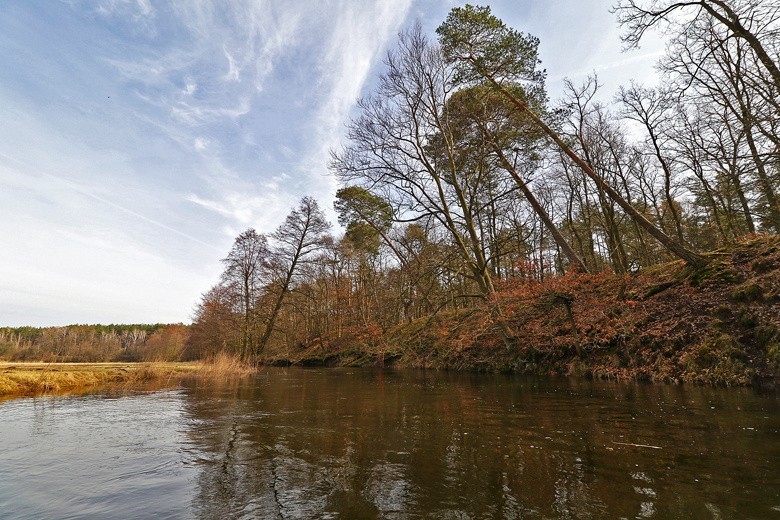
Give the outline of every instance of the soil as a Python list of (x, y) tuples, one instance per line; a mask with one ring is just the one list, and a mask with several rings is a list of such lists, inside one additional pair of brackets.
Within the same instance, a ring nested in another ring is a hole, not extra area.
[(513, 335), (504, 342), (494, 321), (486, 311), (469, 310), (441, 313), (376, 334), (364, 334), (303, 347), (291, 357), (265, 359), (268, 364), (287, 364), (329, 366), (388, 366), (565, 375), (660, 382), (774, 386), (780, 382), (780, 236), (748, 236), (733, 246), (707, 254), (708, 264), (696, 269), (677, 261), (628, 275), (570, 273), (545, 280), (514, 280), (503, 286), (494, 303), (500, 307)]

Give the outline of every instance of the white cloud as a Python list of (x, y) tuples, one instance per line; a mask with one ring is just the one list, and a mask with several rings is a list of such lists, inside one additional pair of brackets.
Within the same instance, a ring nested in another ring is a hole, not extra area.
[[(32, 31), (18, 21), (25, 17), (0, 16), (0, 47), (10, 50), (0, 55), (0, 103), (6, 115), (0, 128), (0, 236), (7, 237), (0, 251), (0, 321), (12, 316), (38, 316), (37, 323), (71, 321), (137, 321), (145, 308), (159, 313), (149, 321), (168, 321), (177, 307), (185, 320), (196, 299), (219, 275), (219, 260), (227, 251), (234, 236), (250, 226), (264, 233), (275, 229), (303, 195), (313, 195), (328, 213), (336, 180), (327, 175), (328, 151), (338, 146), (356, 100), (379, 68), (382, 55), (415, 8), (428, 28), (437, 26), (452, 3), (445, 0), (332, 0), (328, 2), (298, 2), (286, 0), (173, 0), (164, 7), (149, 0), (75, 0), (25, 12), (40, 30)], [(497, 0), (495, 12), (511, 25), (541, 37), (544, 65), (555, 78), (602, 70), (612, 76), (640, 73), (657, 49), (645, 47), (644, 55), (620, 55), (615, 26), (606, 10), (611, 0), (600, 0), (597, 7), (576, 1), (522, 2)], [(8, 7), (24, 11), (29, 3), (21, 2)], [(58, 46), (52, 46), (50, 34), (57, 34)]]
[(154, 17), (155, 11), (149, 0), (101, 0), (96, 7), (97, 12), (105, 16), (130, 16), (136, 21), (142, 18)]
[(278, 226), (294, 204), (297, 202), (295, 197), (279, 191), (279, 186), (275, 180), (264, 183), (263, 195), (235, 191), (222, 193), (219, 199), (210, 199), (201, 197), (195, 194), (186, 195), (186, 200), (217, 214), (230, 219), (229, 229), (253, 227), (262, 232), (270, 232)]
[(230, 106), (211, 107), (198, 104), (188, 103), (181, 101), (171, 107), (171, 114), (182, 122), (195, 126), (224, 119), (235, 120), (249, 113), (251, 109), (250, 99), (246, 97), (238, 100), (237, 104)]
[(223, 45), (223, 51), (228, 62), (228, 71), (223, 78), (227, 81), (239, 81), (241, 69), (237, 65), (235, 61), (231, 55)]
[[(381, 59), (382, 53), (394, 40), (411, 7), (411, 0), (377, 1), (357, 4), (350, 2), (341, 3), (341, 13), (326, 44), (322, 59), (320, 88), (326, 93), (316, 117), (319, 130), (306, 158), (306, 164), (324, 173), (330, 150), (335, 148), (341, 139), (352, 109), (373, 69)], [(335, 179), (321, 175), (312, 181), (321, 193), (331, 196), (335, 188)]]
[(198, 151), (202, 151), (200, 152), (207, 150), (209, 146), (209, 140), (204, 138), (199, 137), (194, 140), (193, 147)]

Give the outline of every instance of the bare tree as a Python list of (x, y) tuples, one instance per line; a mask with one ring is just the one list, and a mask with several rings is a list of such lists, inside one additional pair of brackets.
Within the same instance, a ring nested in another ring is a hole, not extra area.
[[(562, 106), (568, 117), (563, 127), (563, 133), (589, 167), (618, 191), (632, 207), (637, 205), (630, 176), (635, 155), (625, 141), (623, 128), (618, 124), (617, 119), (606, 107), (594, 99), (600, 87), (597, 77), (590, 76), (578, 87), (569, 80), (565, 80), (565, 92)], [(593, 237), (603, 235), (608, 255), (614, 272), (625, 273), (630, 263), (625, 245), (629, 234), (629, 226), (633, 223), (633, 229), (643, 253), (634, 255), (634, 263), (641, 257), (643, 263), (648, 261), (642, 230), (634, 220), (625, 218), (618, 205), (598, 184), (589, 182), (590, 178), (585, 174), (580, 182), (583, 200), (579, 204), (580, 210), (587, 214), (586, 234)], [(563, 169), (568, 170), (567, 157), (561, 157)], [(567, 175), (571, 190), (573, 173)]]
[(453, 70), (444, 60), (438, 47), (426, 39), (419, 25), (400, 35), (397, 50), (389, 53), (386, 60), (387, 70), (380, 78), (379, 85), (371, 97), (360, 101), (361, 115), (350, 124), (348, 134), (349, 144), (339, 153), (335, 153), (331, 166), (343, 181), (357, 184), (382, 194), (383, 198), (392, 204), (396, 215), (411, 221), (433, 219), (446, 230), (453, 246), (478, 290), (477, 296), (488, 303), (505, 340), (509, 343), (511, 334), (501, 311), (492, 296), (496, 291), (491, 265), (491, 254), (481, 222), (485, 205), (507, 197), (515, 188), (504, 183), (493, 183), (491, 166), (482, 160), (483, 155), (466, 153), (457, 126), (451, 123), (448, 105), (454, 89)]
[[(488, 151), (493, 154), (498, 165), (508, 173), (567, 259), (572, 267), (582, 272), (588, 272), (585, 265), (560, 231), (544, 207), (534, 194), (521, 172), (529, 175), (537, 169), (540, 155), (539, 144), (541, 136), (531, 121), (528, 121), (524, 113), (518, 113), (503, 96), (482, 85), (461, 90), (451, 99), (449, 107), (450, 123), (461, 127), (459, 132), (468, 134), (467, 127), (472, 126), (477, 133), (468, 136), (471, 140), (480, 143)], [(469, 147), (462, 145), (458, 148), (473, 153), (473, 145)], [(524, 96), (524, 92), (519, 86), (516, 90), (516, 96)], [(490, 215), (496, 214), (496, 208), (491, 208)]]
[(267, 286), (272, 296), (271, 308), (264, 323), (264, 330), (258, 342), (255, 355), (262, 353), (268, 344), (283, 304), (302, 265), (310, 261), (313, 254), (323, 246), (323, 241), (330, 226), (315, 200), (310, 197), (304, 197), (297, 208), (293, 209), (284, 222), (271, 236), (274, 243), (272, 268), (276, 274), (275, 279)]
[[(777, 182), (771, 175), (771, 165), (779, 159), (777, 149), (780, 144), (780, 133), (777, 126), (780, 119), (780, 92), (760, 77), (754, 56), (744, 40), (730, 37), (727, 31), (708, 19), (690, 25), (687, 30), (674, 38), (667, 57), (662, 62), (663, 69), (673, 80), (680, 97), (684, 94), (700, 114), (713, 120), (723, 130), (728, 130), (736, 145), (733, 150), (735, 167), (729, 173), (739, 171), (743, 179), (733, 178), (733, 183), (745, 185), (748, 192), (753, 178), (763, 203), (745, 209), (746, 221), (751, 232), (754, 228), (750, 214), (754, 212), (761, 216), (765, 226), (780, 232), (780, 203)], [(729, 154), (728, 150), (715, 150), (712, 155)], [(678, 134), (676, 141), (685, 136)]]
[(466, 7), (453, 9), (446, 20), (437, 30), (447, 59), (457, 67), (459, 80), (465, 83), (472, 83), (476, 81), (486, 81), (509, 99), (517, 109), (524, 113), (576, 164), (614, 201), (649, 234), (655, 238), (672, 253), (689, 264), (696, 266), (705, 263), (705, 258), (668, 235), (652, 223), (599, 175), (526, 103), (511, 92), (506, 86), (507, 81), (512, 84), (538, 80), (541, 72), (535, 71), (536, 55), (528, 51), (538, 43), (536, 39), (507, 28), (502, 22), (491, 14), (489, 8)]
[(246, 360), (253, 354), (256, 348), (256, 339), (254, 333), (256, 316), (255, 311), (255, 306), (263, 286), (267, 280), (270, 257), (267, 237), (250, 228), (239, 235), (236, 239), (227, 257), (221, 261), (226, 266), (221, 278), (223, 285), (233, 290), (242, 304), (243, 326), (241, 357)]
[[(683, 242), (682, 217), (677, 208), (677, 202), (674, 196), (674, 180), (675, 175), (673, 162), (662, 149), (666, 149), (672, 116), (676, 106), (670, 92), (646, 88), (632, 83), (630, 87), (620, 87), (618, 98), (623, 107), (623, 116), (640, 124), (646, 132), (647, 138), (647, 146), (663, 171), (664, 183), (665, 212), (671, 216), (678, 239)], [(661, 223), (662, 227), (665, 219), (661, 216)]]
[(663, 0), (620, 0), (613, 9), (619, 21), (627, 30), (622, 39), (629, 46), (637, 46), (646, 31), (656, 26), (673, 26), (685, 28), (703, 17), (708, 17), (727, 29), (730, 35), (746, 42), (771, 77), (776, 89), (780, 89), (780, 69), (777, 63), (780, 5), (776, 0), (689, 0), (685, 1)]

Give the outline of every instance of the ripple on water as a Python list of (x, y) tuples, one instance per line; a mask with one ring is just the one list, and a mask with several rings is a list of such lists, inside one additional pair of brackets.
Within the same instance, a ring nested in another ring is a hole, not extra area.
[(634, 385), (470, 374), (270, 369), (256, 380), (210, 385), (202, 382), (171, 391), (124, 396), (90, 396), (15, 400), (0, 405), (0, 517), (4, 518), (416, 518), (763, 518), (780, 511), (780, 417), (777, 397), (733, 390)]

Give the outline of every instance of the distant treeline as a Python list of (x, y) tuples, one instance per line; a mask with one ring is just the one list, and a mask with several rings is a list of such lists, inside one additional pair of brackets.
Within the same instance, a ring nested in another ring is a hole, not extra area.
[(109, 325), (73, 325), (58, 327), (8, 327), (0, 328), (0, 359), (8, 361), (107, 362), (114, 361), (177, 361), (186, 355), (185, 347), (189, 334), (188, 327), (182, 324), (111, 324)]

